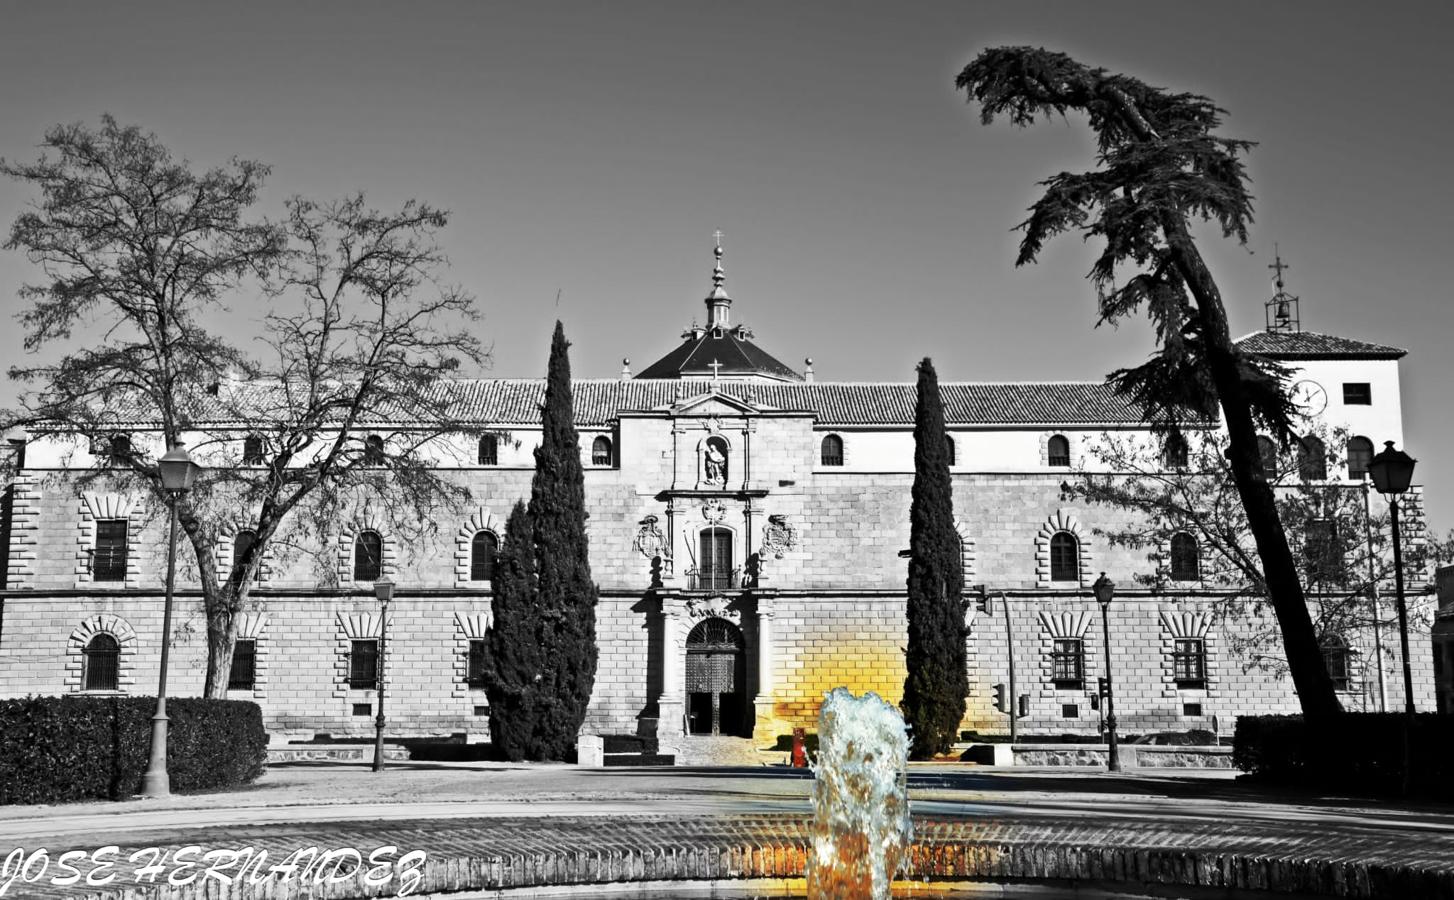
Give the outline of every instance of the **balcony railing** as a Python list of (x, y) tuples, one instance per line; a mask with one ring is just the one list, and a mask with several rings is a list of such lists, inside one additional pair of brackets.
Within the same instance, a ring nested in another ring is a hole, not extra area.
[(728, 590), (742, 587), (742, 571), (740, 566), (729, 571), (713, 570), (700, 571), (694, 568), (687, 571), (687, 590), (696, 591)]

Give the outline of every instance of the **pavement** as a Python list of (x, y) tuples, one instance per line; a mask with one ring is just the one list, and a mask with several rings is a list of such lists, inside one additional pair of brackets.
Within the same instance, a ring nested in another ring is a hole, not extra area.
[[(303, 847), (358, 849), (364, 857), (381, 847), (475, 860), (574, 848), (724, 845), (775, 835), (789, 842), (806, 843), (812, 781), (810, 772), (783, 768), (702, 768), (582, 769), (575, 766), (485, 763), (398, 763), (378, 774), (358, 764), (297, 763), (272, 766), (257, 784), (237, 790), (150, 800), (0, 808), (0, 897), (47, 898), (93, 896), (82, 876), (67, 884), (54, 860), (67, 851), (84, 851), (71, 862), (85, 875), (95, 849), (111, 845), (117, 876), (106, 889), (130, 886), (140, 865), (190, 844), (207, 850), (252, 847), (278, 859)], [(959, 764), (912, 764), (909, 783), (917, 836), (928, 840), (1119, 846), (1325, 859), (1447, 872), (1454, 869), (1454, 806), (1366, 801), (1347, 797), (1279, 794), (1231, 780), (1231, 773), (1144, 771), (1122, 774), (1064, 769), (997, 769)], [(128, 858), (143, 848), (158, 848), (138, 864)], [(176, 863), (157, 870), (164, 881)]]

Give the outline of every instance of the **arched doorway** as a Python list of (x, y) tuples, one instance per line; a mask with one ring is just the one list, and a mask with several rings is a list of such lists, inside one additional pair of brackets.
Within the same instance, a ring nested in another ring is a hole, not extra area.
[(697, 734), (747, 736), (747, 691), (745, 642), (741, 630), (725, 619), (713, 617), (702, 621), (689, 633), (686, 643), (686, 686), (690, 733)]

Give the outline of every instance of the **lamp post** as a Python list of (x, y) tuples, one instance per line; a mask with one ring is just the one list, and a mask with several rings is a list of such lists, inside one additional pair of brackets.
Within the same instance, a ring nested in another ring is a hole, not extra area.
[(152, 737), (149, 764), (142, 781), (142, 795), (151, 798), (162, 798), (170, 795), (169, 776), (167, 769), (168, 718), (166, 711), (166, 692), (174, 585), (179, 501), (192, 488), (200, 468), (190, 457), (182, 443), (177, 441), (158, 462), (158, 470), (163, 489), (169, 497), (170, 517), (159, 681), (156, 710), (152, 720)]
[(1386, 441), (1384, 450), (1373, 457), (1368, 467), (1376, 489), (1390, 498), (1391, 526), (1394, 554), (1396, 605), (1399, 621), (1405, 695), (1405, 712), (1411, 719), (1415, 712), (1412, 687), (1406, 606), (1404, 592), (1399, 516), (1399, 496), (1409, 489), (1416, 461), (1405, 453), (1394, 449), (1393, 441)]
[(374, 592), (381, 605), (380, 638), (377, 661), (378, 712), (376, 719), (375, 751), (372, 769), (377, 772), (384, 770), (384, 760), (383, 739), (386, 720), (384, 708), (385, 697), (386, 655), (388, 616), (388, 608), (394, 592), (394, 583), (386, 574), (375, 581)]
[(1115, 772), (1121, 771), (1118, 749), (1116, 729), (1116, 718), (1114, 712), (1113, 687), (1110, 658), (1111, 646), (1109, 641), (1108, 610), (1114, 595), (1115, 584), (1103, 572), (1093, 585), (1093, 592), (1102, 612), (1103, 630), (1106, 658), (1105, 662), (1106, 676), (1106, 724), (1108, 740), (1108, 771)]

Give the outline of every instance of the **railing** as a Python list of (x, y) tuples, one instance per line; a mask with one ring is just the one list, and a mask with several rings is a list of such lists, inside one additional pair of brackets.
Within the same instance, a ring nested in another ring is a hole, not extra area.
[(736, 589), (742, 587), (741, 567), (726, 571), (714, 570), (700, 571), (694, 568), (686, 571), (687, 583), (687, 590), (694, 591), (704, 591)]

